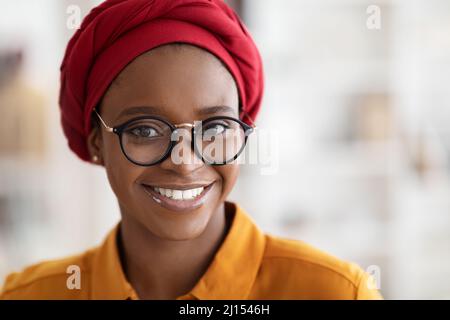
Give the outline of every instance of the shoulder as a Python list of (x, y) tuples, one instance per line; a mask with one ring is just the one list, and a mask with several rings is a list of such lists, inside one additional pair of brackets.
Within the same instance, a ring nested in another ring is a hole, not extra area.
[[(92, 249), (83, 253), (59, 259), (45, 261), (31, 265), (18, 272), (13, 272), (6, 277), (3, 287), (0, 291), (0, 300), (5, 299), (60, 299), (83, 298), (85, 290), (73, 290), (73, 283), (71, 276), (79, 272), (85, 274), (89, 274), (90, 264), (89, 260)], [(83, 282), (79, 285), (83, 288)]]
[(266, 248), (264, 258), (264, 262), (268, 263), (283, 264), (296, 268), (300, 266), (308, 267), (309, 270), (317, 272), (321, 275), (328, 274), (345, 279), (353, 284), (356, 284), (361, 269), (355, 264), (341, 259), (333, 255), (319, 249), (303, 241), (279, 237), (268, 234), (266, 237)]
[[(343, 260), (302, 241), (279, 237), (266, 233), (266, 247), (261, 266), (258, 276), (260, 280), (264, 279), (263, 283), (271, 283), (271, 290), (287, 292), (287, 298), (338, 299), (377, 299), (382, 298), (374, 287), (373, 279), (356, 263)], [(278, 282), (280, 287), (276, 288)]]

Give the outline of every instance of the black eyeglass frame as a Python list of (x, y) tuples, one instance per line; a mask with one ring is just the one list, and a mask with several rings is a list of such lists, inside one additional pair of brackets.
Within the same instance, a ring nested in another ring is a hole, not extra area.
[(121, 150), (127, 160), (136, 165), (147, 167), (159, 164), (166, 160), (171, 154), (173, 149), (178, 142), (171, 139), (170, 143), (166, 151), (159, 160), (148, 164), (146, 164), (135, 161), (128, 156), (123, 146), (122, 135), (125, 130), (130, 124), (140, 120), (151, 119), (160, 121), (166, 124), (171, 130), (171, 136), (179, 128), (187, 127), (191, 129), (191, 148), (197, 156), (206, 164), (216, 166), (226, 165), (236, 160), (245, 148), (248, 137), (257, 127), (248, 115), (244, 114), (250, 119), (252, 125), (248, 125), (241, 120), (230, 116), (214, 116), (201, 121), (202, 125), (209, 122), (220, 119), (225, 119), (237, 122), (244, 130), (245, 137), (242, 146), (236, 155), (230, 159), (222, 163), (210, 162), (206, 161), (196, 146), (195, 140), (196, 132), (194, 124), (190, 123), (173, 124), (162, 117), (156, 116), (142, 116), (131, 119), (118, 126), (112, 127), (108, 126), (102, 118), (96, 109), (92, 110), (97, 116), (107, 132), (116, 134), (118, 137)]

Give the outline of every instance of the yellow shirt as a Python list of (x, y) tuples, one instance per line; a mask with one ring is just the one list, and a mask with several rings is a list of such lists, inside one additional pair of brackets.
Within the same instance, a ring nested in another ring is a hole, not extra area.
[[(338, 299), (382, 299), (380, 293), (374, 287), (373, 279), (356, 264), (344, 261), (321, 251), (301, 241), (283, 238), (263, 233), (246, 212), (234, 203), (235, 214), (228, 234), (205, 273), (190, 292), (177, 298), (178, 300), (203, 299)], [(43, 262), (29, 267), (19, 273), (10, 274), (6, 279), (0, 299), (138, 299), (137, 295), (123, 273), (116, 243), (118, 224), (108, 235), (102, 245), (75, 256), (57, 260)], [(79, 266), (79, 286), (70, 285), (68, 278), (76, 274), (70, 266)]]

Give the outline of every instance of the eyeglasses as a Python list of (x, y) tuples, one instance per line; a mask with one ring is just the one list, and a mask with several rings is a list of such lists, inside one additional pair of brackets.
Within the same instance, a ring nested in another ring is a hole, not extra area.
[(187, 128), (190, 132), (191, 141), (190, 146), (196, 156), (206, 163), (212, 165), (222, 165), (227, 164), (237, 159), (244, 149), (249, 135), (257, 128), (249, 116), (252, 127), (239, 119), (227, 116), (217, 116), (191, 123), (172, 124), (163, 118), (155, 116), (144, 116), (132, 119), (116, 127), (111, 127), (106, 124), (95, 108), (95, 113), (107, 132), (114, 133), (118, 136), (122, 152), (129, 161), (139, 166), (151, 166), (162, 162), (168, 158), (177, 144), (180, 128)]

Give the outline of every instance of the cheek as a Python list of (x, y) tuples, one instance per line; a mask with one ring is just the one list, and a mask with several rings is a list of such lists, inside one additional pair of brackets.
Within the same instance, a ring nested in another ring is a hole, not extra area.
[(105, 140), (103, 152), (105, 169), (112, 189), (121, 203), (127, 203), (131, 196), (131, 192), (135, 187), (134, 183), (139, 175), (140, 175), (143, 168), (134, 165), (126, 159), (121, 150), (117, 136), (114, 135)]
[(226, 198), (233, 188), (235, 184), (239, 174), (239, 165), (237, 164), (231, 164), (227, 165), (214, 167), (217, 173), (221, 176), (222, 180), (222, 199)]

